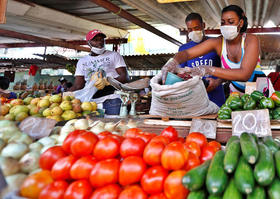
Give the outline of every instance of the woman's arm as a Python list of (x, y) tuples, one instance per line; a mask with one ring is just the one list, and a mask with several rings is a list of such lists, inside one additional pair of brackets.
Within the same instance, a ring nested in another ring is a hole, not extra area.
[(238, 81), (247, 81), (251, 76), (257, 64), (259, 57), (260, 50), (259, 49), (259, 43), (258, 39), (255, 35), (251, 35), (249, 33), (246, 38), (245, 45), (245, 53), (243, 59), (241, 63), (240, 69), (234, 69), (228, 70), (230, 69), (215, 68), (214, 73), (213, 71), (212, 75), (218, 77), (222, 79)]

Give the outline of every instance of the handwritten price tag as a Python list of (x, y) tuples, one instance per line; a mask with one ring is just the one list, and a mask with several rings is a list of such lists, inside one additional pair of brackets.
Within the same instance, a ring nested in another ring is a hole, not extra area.
[(232, 135), (235, 135), (240, 136), (240, 134), (244, 132), (253, 133), (257, 135), (258, 137), (271, 136), (271, 129), (270, 124), (269, 113), (268, 109), (263, 109), (261, 110), (241, 111), (236, 111), (232, 112)]
[(192, 120), (190, 131), (190, 133), (193, 132), (200, 132), (204, 134), (207, 138), (216, 139), (216, 135), (217, 121), (213, 120), (194, 119), (193, 119)]

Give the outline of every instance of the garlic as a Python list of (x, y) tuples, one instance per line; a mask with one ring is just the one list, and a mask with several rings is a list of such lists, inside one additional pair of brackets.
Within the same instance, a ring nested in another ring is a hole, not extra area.
[(38, 140), (38, 142), (42, 144), (44, 146), (51, 145), (55, 145), (56, 140), (50, 137), (44, 137)]
[(84, 130), (88, 129), (89, 126), (88, 121), (87, 119), (78, 119), (74, 124), (74, 128), (80, 130)]
[(109, 122), (105, 124), (104, 128), (105, 130), (110, 132), (114, 131), (114, 130), (116, 126), (117, 125), (112, 122)]
[(1, 155), (4, 157), (12, 157), (16, 159), (18, 159), (24, 155), (24, 154), (28, 152), (28, 148), (26, 144), (22, 143), (10, 143), (6, 146), (5, 146), (1, 152)]
[(22, 134), (17, 134), (12, 137), (8, 140), (8, 143), (14, 142), (23, 143), (28, 145), (32, 143), (33, 141), (31, 138), (31, 137), (24, 133), (20, 133)]
[(43, 153), (48, 149), (56, 145), (47, 145), (43, 147), (40, 152), (42, 154)]
[(96, 125), (91, 128), (90, 131), (96, 134), (100, 133), (101, 132), (105, 131), (104, 127), (105, 125), (103, 122), (99, 121)]
[(39, 142), (35, 142), (29, 145), (29, 150), (32, 151), (39, 151), (40, 153), (40, 151), (43, 147), (43, 145)]
[(70, 120), (67, 122), (66, 123), (64, 126), (74, 125), (74, 124), (77, 120), (78, 119), (73, 119), (71, 120)]
[(67, 134), (75, 130), (74, 126), (70, 125), (66, 125), (62, 127), (60, 131), (60, 134), (64, 134), (67, 133)]
[(39, 164), (40, 152), (36, 151), (32, 151), (26, 154), (21, 158), (19, 162), (21, 171), (25, 173), (29, 173), (39, 168)]
[(20, 170), (20, 166), (17, 160), (13, 158), (9, 157), (1, 157), (0, 155), (0, 167), (2, 170), (4, 176), (7, 176), (12, 175), (16, 173)]
[(19, 188), (23, 183), (24, 181), (27, 177), (27, 175), (23, 173), (19, 173), (12, 175), (8, 176), (5, 178), (8, 185), (10, 187), (14, 190)]
[[(2, 139), (6, 142), (8, 142), (8, 140), (12, 137), (17, 135), (21, 135), (22, 134), (17, 128), (13, 128), (13, 127), (8, 130), (6, 130), (0, 129), (3, 130), (3, 131), (0, 132), (0, 138)], [(6, 129), (8, 128), (3, 128)]]

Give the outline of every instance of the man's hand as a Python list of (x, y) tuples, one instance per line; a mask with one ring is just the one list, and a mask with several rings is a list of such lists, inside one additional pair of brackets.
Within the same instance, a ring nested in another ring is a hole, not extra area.
[(210, 92), (217, 88), (222, 82), (222, 79), (207, 78), (205, 79), (209, 81), (209, 84), (206, 90), (208, 91), (206, 92)]
[(92, 74), (91, 81), (95, 80), (93, 81), (97, 81), (94, 84), (95, 87), (99, 90), (105, 89), (103, 88), (108, 85), (109, 85), (109, 83), (106, 78), (107, 77), (103, 77), (101, 72), (95, 72), (93, 76)]
[(174, 73), (175, 72), (177, 67), (180, 68), (178, 67), (179, 63), (173, 58), (172, 58), (170, 59), (169, 59), (167, 63), (163, 66), (161, 70), (162, 74), (162, 84), (165, 84), (167, 73), (170, 72)]

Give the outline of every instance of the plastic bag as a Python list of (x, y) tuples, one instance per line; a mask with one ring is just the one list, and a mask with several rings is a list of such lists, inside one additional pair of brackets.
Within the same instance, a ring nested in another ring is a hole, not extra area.
[(94, 85), (94, 83), (97, 81), (93, 80), (89, 82), (84, 88), (80, 90), (74, 91), (75, 98), (77, 98), (83, 102), (89, 102), (92, 98), (92, 97), (98, 90)]

